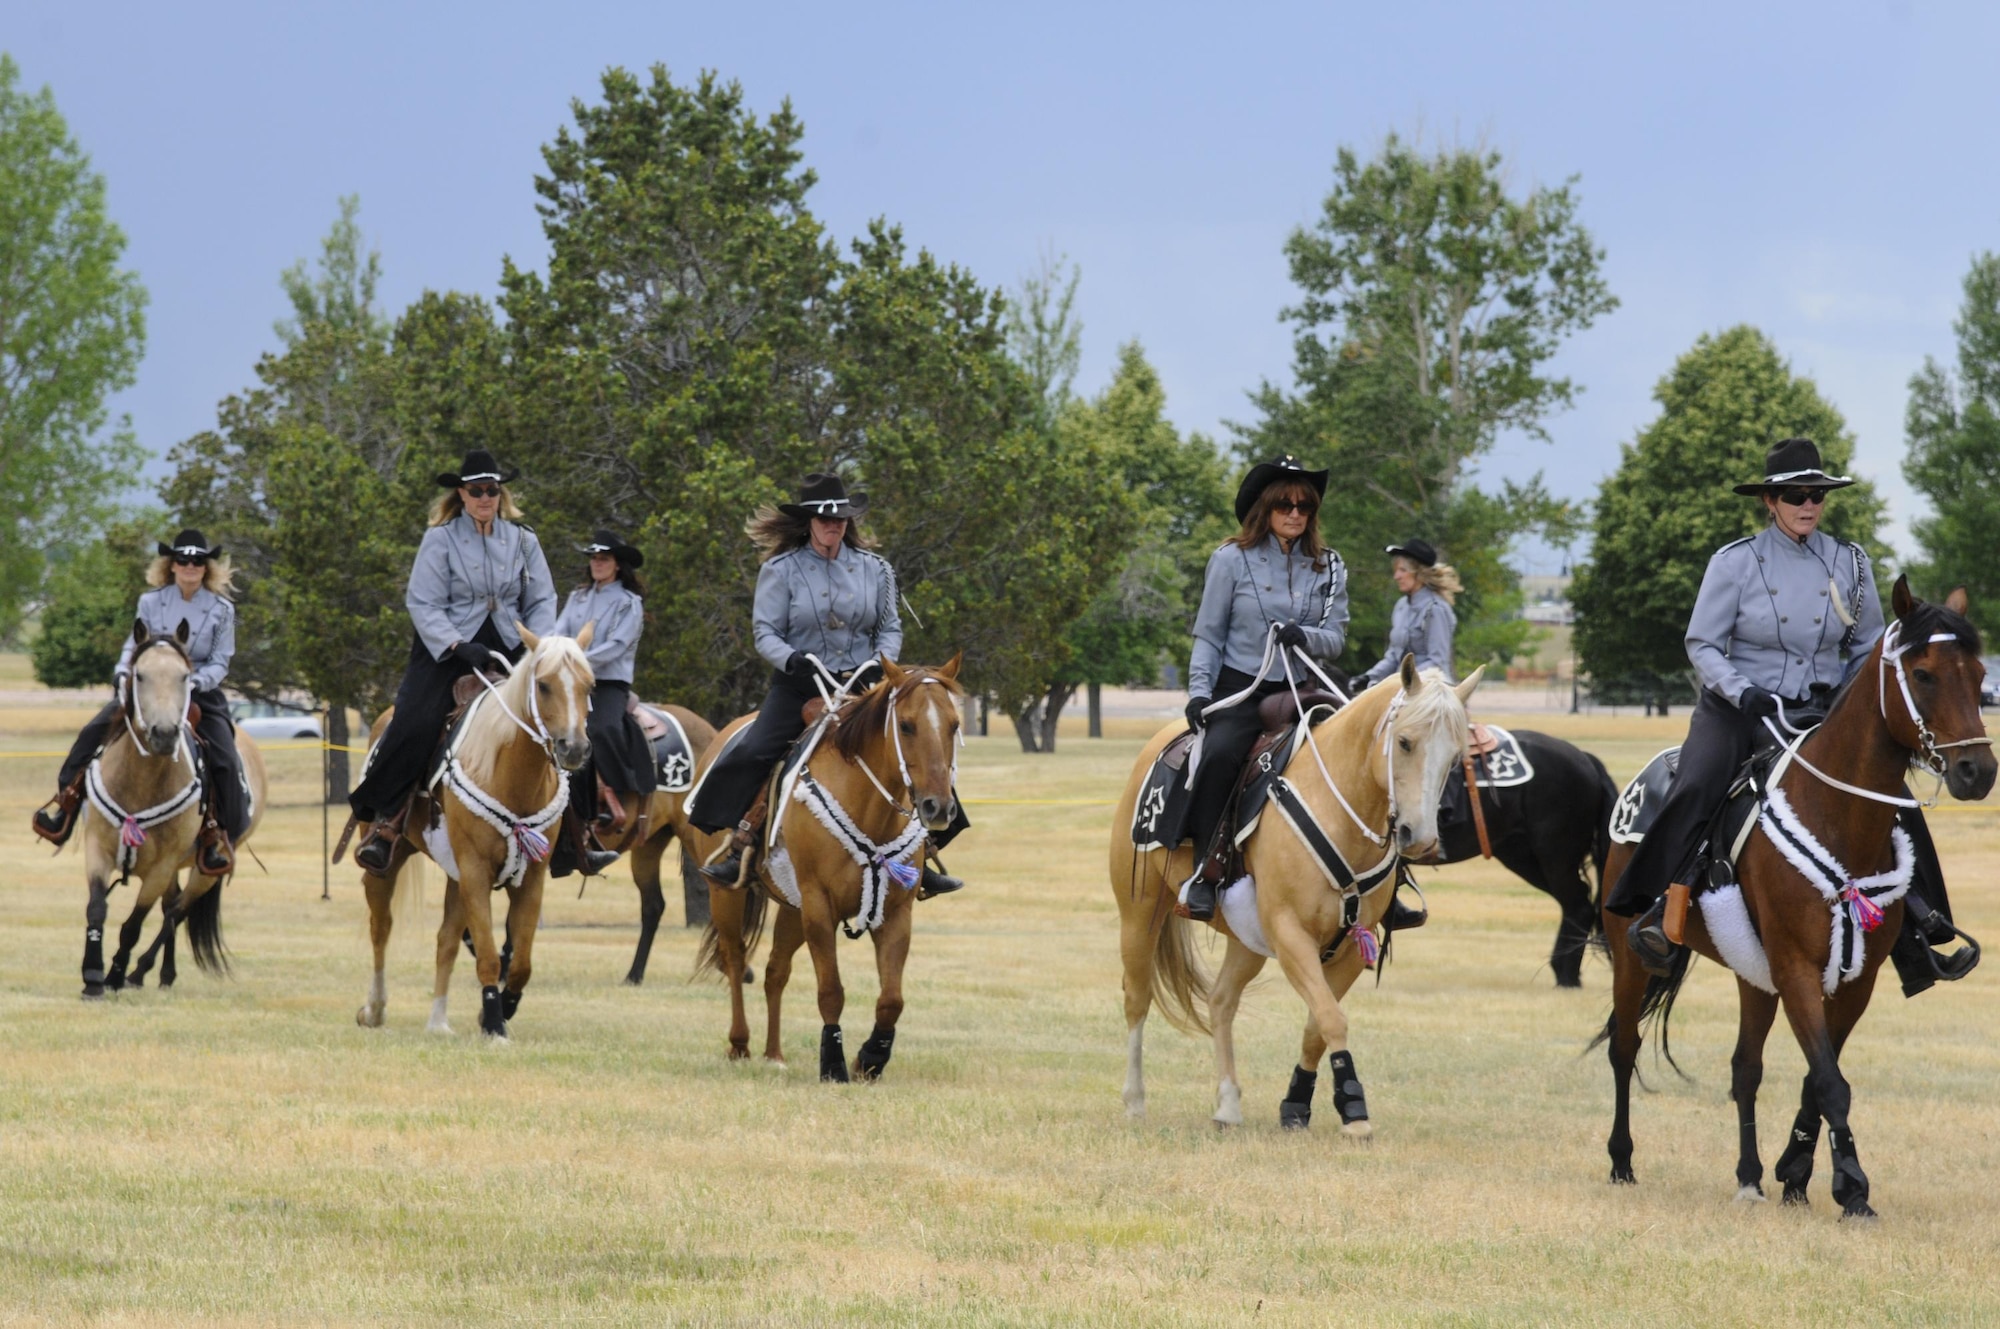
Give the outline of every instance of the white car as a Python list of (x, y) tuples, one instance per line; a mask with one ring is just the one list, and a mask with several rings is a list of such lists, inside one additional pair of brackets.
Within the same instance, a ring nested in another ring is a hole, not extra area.
[(2000, 707), (2000, 656), (1989, 655), (1982, 658), (1986, 673), (1981, 686), (1981, 702), (1983, 707)]
[(269, 703), (240, 701), (232, 704), (231, 710), (238, 727), (249, 737), (262, 741), (285, 740), (319, 740), (322, 735), (320, 718), (317, 714), (299, 711)]

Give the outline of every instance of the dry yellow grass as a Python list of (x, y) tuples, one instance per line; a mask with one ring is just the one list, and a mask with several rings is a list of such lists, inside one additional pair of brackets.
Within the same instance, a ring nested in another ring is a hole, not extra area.
[[(596, 1323), (1509, 1323), (1977, 1324), (2000, 1315), (1998, 968), (1908, 1004), (1886, 989), (1849, 1052), (1858, 1138), (1884, 1221), (1864, 1228), (1837, 1224), (1821, 1170), (1810, 1211), (1731, 1205), (1734, 1117), (1726, 1098), (1734, 987), (1706, 966), (1691, 981), (1674, 1030), (1691, 1085), (1646, 1061), (1653, 1092), (1636, 1106), (1638, 1188), (1606, 1185), (1610, 1078), (1600, 1054), (1578, 1055), (1606, 1012), (1607, 970), (1593, 960), (1582, 993), (1556, 993), (1543, 966), (1556, 912), (1542, 896), (1483, 864), (1428, 873), (1434, 920), (1352, 1004), (1355, 1049), (1378, 1128), (1371, 1148), (1275, 1126), (1303, 1012), (1281, 980), (1263, 980), (1238, 1027), (1250, 1126), (1215, 1132), (1209, 1049), (1154, 1022), (1149, 1041), (1150, 1119), (1124, 1121), (1115, 913), (1104, 876), (1107, 807), (983, 803), (952, 863), (972, 889), (921, 907), (897, 1056), (878, 1087), (817, 1085), (809, 971), (791, 989), (788, 1072), (724, 1062), (725, 994), (685, 982), (695, 936), (669, 929), (642, 990), (621, 987), (637, 910), (623, 869), (587, 892), (553, 891), (535, 977), (508, 1048), (485, 1048), (471, 1033), (477, 994), (460, 966), (454, 1039), (424, 1035), (435, 908), (393, 953), (388, 1029), (353, 1024), (368, 970), (363, 907), (350, 869), (321, 903), (311, 753), (273, 757), (277, 811), (223, 909), (238, 975), (222, 983), (185, 968), (178, 989), (78, 1002), (83, 889), (74, 855), (50, 859), (24, 830), (55, 761), (0, 761), (0, 1317), (63, 1323), (565, 1321)], [(1111, 799), (1147, 726), (1127, 722), (1099, 743), (1071, 737), (1055, 758), (1024, 757), (999, 735), (968, 747), (962, 781), (970, 799)], [(1940, 813), (1939, 834), (1971, 928), (2000, 938), (2000, 819), (1984, 808)], [(1589, 744), (1624, 777), (1683, 723), (1555, 717), (1543, 726)], [(57, 746), (83, 718), (76, 707), (24, 706), (0, 713), (0, 753)], [(1766, 1159), (1792, 1110), (1803, 1060), (1780, 1029), (1765, 1084)], [(874, 983), (868, 946), (843, 945), (851, 1043), (865, 1034)]]

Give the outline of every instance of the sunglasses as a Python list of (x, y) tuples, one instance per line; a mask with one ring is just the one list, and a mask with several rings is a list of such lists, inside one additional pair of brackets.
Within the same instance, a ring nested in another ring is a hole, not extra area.
[(1792, 507), (1811, 506), (1819, 506), (1825, 504), (1827, 491), (1818, 489), (1795, 488), (1782, 491), (1777, 495), (1779, 502)]
[(464, 487), (464, 491), (468, 497), (476, 499), (485, 499), (499, 496), (502, 491), (500, 486), (496, 484), (475, 484)]
[(176, 555), (172, 559), (173, 564), (177, 566), (200, 567), (206, 566), (208, 559), (204, 556)]
[(1307, 516), (1311, 516), (1316, 513), (1319, 504), (1307, 501), (1279, 500), (1272, 503), (1270, 511), (1275, 514), (1296, 512)]

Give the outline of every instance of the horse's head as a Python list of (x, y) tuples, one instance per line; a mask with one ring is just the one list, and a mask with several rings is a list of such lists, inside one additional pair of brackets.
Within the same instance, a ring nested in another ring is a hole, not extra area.
[(1468, 721), (1465, 704), (1483, 677), (1483, 665), (1455, 687), (1445, 682), (1442, 672), (1434, 668), (1418, 673), (1412, 656), (1406, 654), (1400, 672), (1402, 699), (1385, 718), (1376, 735), (1388, 755), (1395, 814), (1394, 834), (1398, 848), (1407, 856), (1421, 858), (1435, 852), (1437, 845), (1437, 810), (1450, 768), (1462, 760), (1468, 739)]
[(894, 779), (905, 779), (913, 811), (928, 831), (944, 831), (958, 814), (954, 786), (954, 756), (961, 729), (957, 701), (964, 694), (957, 682), (963, 652), (941, 667), (903, 667), (883, 658), (883, 680), (843, 711), (833, 740), (840, 754), (856, 762), (886, 754), (896, 765)]
[[(1979, 633), (1966, 617), (1968, 602), (1963, 586), (1952, 591), (1942, 605), (1923, 602), (1909, 591), (1906, 577), (1899, 577), (1890, 597), (1897, 624), (1893, 646), (1886, 637), (1881, 650), (1901, 652), (1899, 660), (1892, 655), (1879, 663), (1878, 693), (1884, 718), (1893, 737), (1938, 769), (1954, 799), (1982, 799), (1992, 788), (2000, 765), (1987, 738), (1980, 705), (1984, 674)], [(1907, 705), (1903, 702), (1898, 672), (1908, 685)]]
[(129, 726), (147, 753), (159, 757), (171, 757), (176, 750), (190, 697), (190, 679), (193, 669), (186, 647), (190, 629), (184, 619), (172, 635), (153, 635), (142, 620), (135, 620), (133, 632), (134, 645), (126, 703)]
[(579, 770), (590, 757), (586, 724), (595, 677), (585, 653), (594, 635), (594, 623), (587, 623), (574, 639), (562, 636), (538, 637), (521, 624), (515, 624), (529, 652), (516, 671), (516, 683), (527, 692), (527, 714), (546, 730), (555, 760), (566, 771)]

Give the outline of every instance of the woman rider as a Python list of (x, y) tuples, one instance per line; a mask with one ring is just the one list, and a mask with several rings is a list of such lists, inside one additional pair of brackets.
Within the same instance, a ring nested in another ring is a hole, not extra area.
[[(644, 622), (644, 585), (636, 572), (643, 564), (643, 552), (599, 528), (588, 544), (577, 547), (587, 558), (586, 579), (567, 599), (556, 621), (555, 632), (575, 638), (587, 624), (595, 624), (587, 656), (595, 677), (587, 725), (591, 761), (571, 776), (571, 805), (580, 815), (571, 833), (559, 838), (551, 862), (551, 876), (565, 876), (576, 865), (582, 824), (610, 825), (614, 817), (608, 808), (598, 808), (597, 780), (628, 801), (628, 817), (637, 817), (658, 784), (651, 744), (628, 708), (638, 645)], [(588, 842), (582, 848), (586, 873), (594, 873), (617, 856)]]
[[(208, 805), (196, 850), (198, 870), (207, 876), (222, 876), (234, 868), (233, 844), (247, 830), (250, 811), (228, 703), (221, 690), (235, 648), (234, 607), (229, 597), (233, 571), (219, 546), (208, 546), (200, 531), (189, 528), (177, 533), (172, 545), (161, 544), (145, 578), (154, 589), (139, 597), (136, 616), (153, 636), (173, 637), (185, 623), (188, 635), (184, 648), (193, 667), (191, 700), (201, 710), (196, 729), (204, 751), (204, 783)], [(118, 696), (85, 725), (61, 767), (58, 797), (33, 815), (35, 833), (61, 846), (74, 829), (86, 767), (103, 747), (121, 711), (136, 643), (128, 634), (113, 674)]]
[[(753, 722), (732, 741), (698, 785), (688, 812), (691, 823), (707, 833), (734, 828), (727, 857), (701, 871), (722, 886), (737, 883), (744, 851), (754, 844), (765, 817), (766, 788), (773, 768), (804, 730), (803, 705), (818, 696), (811, 654), (832, 679), (843, 684), (884, 657), (895, 661), (903, 645), (895, 573), (887, 561), (871, 551), (855, 520), (868, 509), (866, 494), (849, 495), (838, 475), (808, 474), (795, 503), (760, 508), (745, 529), (763, 557), (753, 600), (753, 637), (758, 654), (774, 667), (769, 688)], [(924, 868), (919, 898), (960, 889), (964, 882)], [(933, 841), (940, 848), (966, 824), (962, 810), (957, 823)]]
[[(1187, 814), (1197, 857), (1195, 871), (1182, 888), (1182, 899), (1194, 920), (1212, 919), (1228, 855), (1214, 842), (1246, 757), (1261, 729), (1257, 706), (1264, 697), (1289, 689), (1283, 652), (1300, 652), (1331, 661), (1343, 651), (1348, 617), (1346, 571), (1339, 554), (1323, 545), (1316, 517), (1329, 472), (1308, 471), (1290, 455), (1253, 466), (1240, 485), (1234, 508), (1241, 529), (1210, 556), (1194, 628), (1186, 712), (1189, 727), (1204, 731)], [(1280, 652), (1267, 660), (1267, 644), (1275, 625)], [(1290, 664), (1292, 679), (1310, 676), (1302, 664)]]
[(1413, 655), (1418, 669), (1437, 667), (1448, 680), (1455, 681), (1453, 651), (1455, 595), (1463, 588), (1453, 567), (1439, 563), (1436, 548), (1419, 538), (1385, 549), (1392, 559), (1392, 576), (1403, 597), (1394, 606), (1387, 648), (1382, 658), (1357, 680), (1359, 687), (1371, 686), (1399, 670), (1405, 654)]
[(424, 775), (453, 706), (453, 684), (476, 668), (497, 667), (495, 658), (518, 659), (523, 649), (517, 621), (539, 636), (555, 630), (556, 592), (537, 536), (520, 522), (521, 514), (506, 486), (520, 473), (502, 471), (490, 451), (469, 450), (458, 472), (439, 474), (436, 482), (446, 490), (435, 502), (410, 575), (405, 600), (416, 633), (389, 724), (365, 762), (362, 779), (348, 800), (357, 820), (370, 823), (369, 834), (355, 852), (355, 862), (373, 873), (385, 872), (407, 813), (409, 796)]
[[(1664, 895), (1671, 881), (1686, 882), (1703, 837), (1767, 717), (1797, 709), (1825, 710), (1825, 695), (1855, 670), (1885, 633), (1885, 624), (1869, 557), (1859, 546), (1819, 531), (1829, 493), (1854, 481), (1826, 473), (1814, 442), (1792, 437), (1768, 450), (1765, 479), (1734, 486), (1736, 493), (1760, 498), (1769, 519), (1764, 530), (1718, 549), (1708, 564), (1685, 637), (1686, 651), (1703, 684), (1668, 797), (1614, 889), (1608, 908), (1617, 915), (1636, 915), (1627, 938), (1643, 965), (1659, 972), (1669, 968), (1676, 948), (1664, 931)], [(1949, 909), (1936, 853), (1920, 814), (1906, 809), (1901, 822), (1913, 837), (1917, 861), (1904, 930), (1893, 954), (1908, 996), (1935, 980), (1921, 924), (1939, 911), (1932, 940), (1950, 942)], [(1965, 950), (1937, 961), (1947, 979), (1969, 972), (1971, 956)]]

